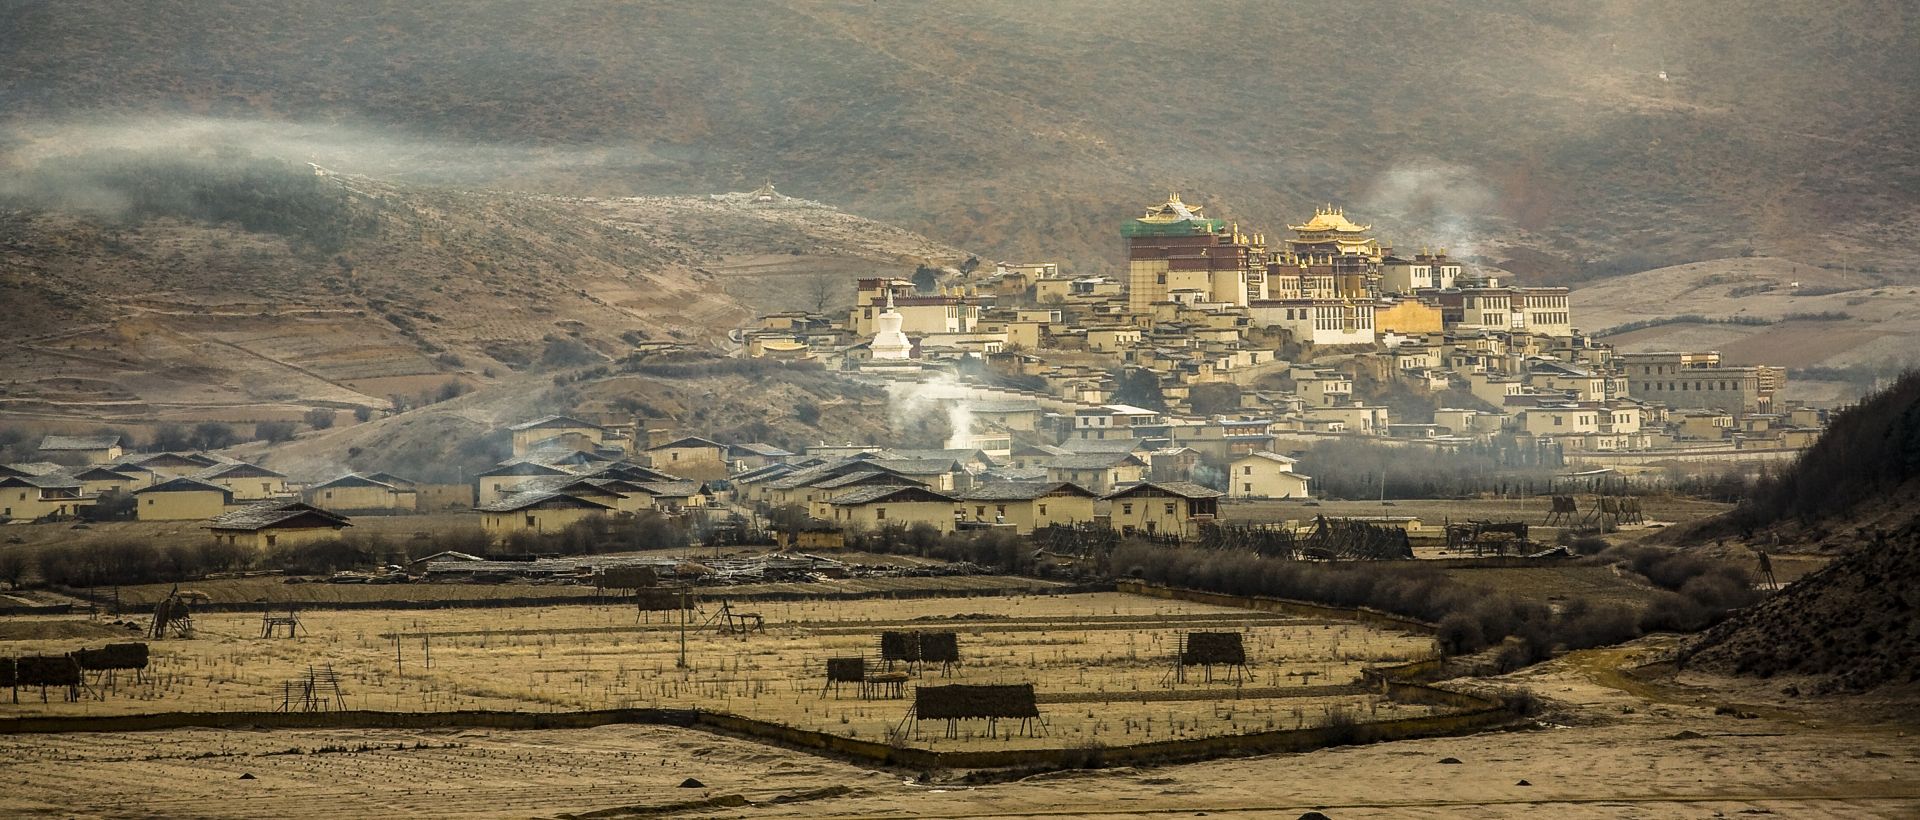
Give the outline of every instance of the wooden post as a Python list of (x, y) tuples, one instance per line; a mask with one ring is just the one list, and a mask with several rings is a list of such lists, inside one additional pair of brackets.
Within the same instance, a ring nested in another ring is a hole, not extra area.
[(681, 593), (680, 614), (679, 655), (677, 661), (677, 668), (684, 669), (688, 668), (686, 649), (687, 607), (689, 594), (689, 587), (683, 586)]

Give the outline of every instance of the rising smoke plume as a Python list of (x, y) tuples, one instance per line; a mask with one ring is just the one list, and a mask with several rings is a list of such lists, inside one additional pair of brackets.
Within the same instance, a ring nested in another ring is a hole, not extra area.
[(1496, 198), (1475, 169), (1459, 164), (1439, 162), (1406, 162), (1395, 166), (1375, 180), (1364, 199), (1365, 211), (1385, 222), (1397, 224), (1410, 234), (1396, 240), (1399, 252), (1406, 253), (1417, 247), (1445, 248), (1455, 259), (1477, 255)]
[(953, 375), (943, 373), (928, 381), (912, 382), (895, 382), (888, 385), (890, 420), (895, 431), (907, 429), (930, 414), (943, 413), (949, 430), (945, 446), (950, 449), (965, 448), (972, 435), (972, 390), (955, 379)]

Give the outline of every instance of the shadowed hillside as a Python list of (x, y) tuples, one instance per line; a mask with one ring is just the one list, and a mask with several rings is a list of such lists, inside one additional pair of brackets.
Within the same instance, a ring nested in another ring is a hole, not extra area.
[(1913, 684), (1920, 679), (1920, 547), (1920, 432), (1920, 373), (1910, 373), (1888, 389), (1837, 416), (1827, 434), (1787, 473), (1763, 484), (1750, 500), (1717, 524), (1749, 530), (1768, 525), (1798, 540), (1846, 543), (1850, 553), (1701, 636), (1681, 653), (1687, 665), (1712, 671), (1760, 677), (1811, 676), (1814, 694)]
[(1099, 2), (920, 4), (790, 0), (758, 4), (561, 2), (154, 2), (137, 7), (77, 0), (14, 4), (0, 14), (0, 117), (18, 154), (53, 151), (96, 114), (226, 118), (284, 123), (306, 137), (331, 128), (395, 129), (416, 142), (384, 152), (323, 143), (302, 156), (342, 170), (554, 192), (684, 194), (741, 189), (772, 175), (788, 190), (1002, 257), (1055, 256), (1086, 270), (1115, 261), (1114, 223), (1174, 187), (1226, 217), (1275, 230), (1325, 200), (1345, 203), (1403, 247), (1442, 243), (1544, 280), (1576, 280), (1746, 252), (1821, 259), (1846, 242), (1859, 265), (1915, 238), (1916, 151), (1919, 15), (1893, 0), (1785, 3), (1497, 0), (1466, 5)]

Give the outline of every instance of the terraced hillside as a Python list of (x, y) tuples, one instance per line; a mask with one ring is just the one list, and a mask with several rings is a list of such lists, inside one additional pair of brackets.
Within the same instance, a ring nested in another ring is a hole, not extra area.
[(1920, 266), (1911, 262), (1884, 270), (1867, 271), (1827, 268), (1782, 258), (1756, 257), (1720, 259), (1657, 269), (1591, 283), (1572, 291), (1573, 310), (1580, 326), (1626, 352), (1666, 350), (1719, 350), (1729, 363), (1789, 367), (1788, 398), (1835, 404), (1854, 400), (1878, 379), (1883, 380), (1920, 363), (1913, 351), (1920, 329)]

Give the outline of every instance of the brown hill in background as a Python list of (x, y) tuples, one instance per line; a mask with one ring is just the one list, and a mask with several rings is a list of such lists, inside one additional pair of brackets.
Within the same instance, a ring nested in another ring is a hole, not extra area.
[[(1326, 200), (1344, 203), (1402, 247), (1448, 243), (1544, 281), (1590, 278), (1749, 251), (1826, 262), (1845, 249), (1853, 266), (1907, 279), (1916, 210), (1920, 16), (1897, 0), (1660, 3), (1653, 0), (1497, 0), (1467, 4), (1206, 2), (997, 1), (954, 4), (790, 0), (747, 6), (706, 2), (241, 2), (201, 0), (125, 4), (73, 0), (9, 6), (0, 20), (0, 114), (16, 157), (56, 151), (96, 114), (212, 117), (288, 124), (282, 143), (330, 168), (527, 190), (604, 195), (691, 194), (744, 189), (771, 175), (786, 189), (1002, 258), (1054, 257), (1087, 271), (1116, 261), (1115, 223), (1173, 187), (1221, 215), (1273, 231)], [(395, 141), (376, 150), (328, 129), (393, 130)], [(163, 139), (171, 132), (149, 123), (139, 134)]]
[[(0, 211), (0, 290), (7, 294), (9, 320), (0, 324), (0, 407), (17, 421), (43, 419), (69, 424), (218, 419), (243, 422), (295, 418), (308, 408), (416, 404), (505, 380), (516, 371), (620, 360), (643, 342), (675, 342), (706, 350), (724, 343), (723, 333), (780, 300), (742, 287), (725, 266), (731, 258), (781, 259), (786, 274), (833, 277), (836, 300), (851, 290), (847, 278), (875, 268), (899, 273), (924, 260), (956, 262), (965, 254), (904, 231), (806, 202), (754, 208), (699, 198), (588, 199), (403, 185), (248, 158), (237, 176), (170, 154), (113, 155), (87, 165), (89, 175), (59, 175), (20, 196), (95, 194), (117, 201), (112, 213), (72, 208)], [(228, 215), (219, 203), (247, 199), (247, 208)]]

